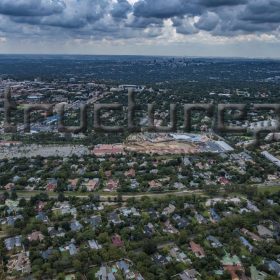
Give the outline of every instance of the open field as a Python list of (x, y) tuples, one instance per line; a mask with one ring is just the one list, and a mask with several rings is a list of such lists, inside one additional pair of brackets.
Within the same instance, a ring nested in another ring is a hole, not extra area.
[(280, 186), (269, 186), (265, 187), (259, 187), (259, 190), (258, 188), (259, 193), (263, 193), (267, 192), (272, 193), (270, 194), (276, 193), (280, 191)]
[[(112, 193), (108, 194), (103, 192), (88, 193), (78, 192), (64, 192), (63, 194), (68, 197), (73, 197), (75, 196), (79, 198), (88, 198), (91, 194), (99, 195), (100, 199), (100, 201), (107, 201), (109, 197), (112, 200), (117, 199), (120, 194), (122, 196), (122, 200), (126, 201), (127, 199), (132, 198), (140, 199), (143, 197), (152, 197), (157, 198), (166, 196), (170, 195), (183, 196), (188, 196), (193, 194), (207, 196), (200, 190), (185, 191), (187, 190), (183, 191), (177, 192), (176, 191), (172, 192), (152, 193), (138, 193), (124, 194)], [(28, 199), (33, 196), (37, 195), (41, 193), (46, 193), (51, 198), (57, 198), (58, 194), (58, 193), (54, 192), (34, 191), (18, 191), (17, 194), (19, 198), (23, 198)], [(0, 194), (4, 192), (0, 191)]]
[(150, 154), (157, 154), (161, 155), (168, 154), (193, 154), (198, 152), (196, 145), (189, 143), (181, 143), (173, 141), (167, 142), (152, 143), (148, 141), (144, 141), (144, 142), (135, 143), (131, 143), (127, 144), (126, 149), (127, 150), (131, 152), (143, 153)]

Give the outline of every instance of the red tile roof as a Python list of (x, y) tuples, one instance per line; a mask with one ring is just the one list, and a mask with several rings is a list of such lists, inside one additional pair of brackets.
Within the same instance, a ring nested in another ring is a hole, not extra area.
[(198, 244), (194, 243), (196, 242), (191, 241), (190, 243), (191, 249), (194, 254), (199, 257), (205, 257), (205, 253), (203, 248)]
[(112, 242), (114, 246), (118, 247), (122, 247), (124, 245), (122, 239), (121, 241), (121, 237), (119, 235), (115, 234), (116, 235), (112, 236)]

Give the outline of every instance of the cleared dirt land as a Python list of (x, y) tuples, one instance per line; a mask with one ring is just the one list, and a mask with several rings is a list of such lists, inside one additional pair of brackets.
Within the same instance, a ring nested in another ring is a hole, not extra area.
[(162, 142), (156, 143), (152, 143), (148, 141), (142, 141), (144, 142), (132, 143), (127, 143), (126, 147), (125, 147), (128, 151), (140, 153), (157, 154), (161, 155), (166, 154), (188, 154), (197, 153), (198, 151), (197, 146), (193, 144), (189, 143), (182, 143), (175, 141)]

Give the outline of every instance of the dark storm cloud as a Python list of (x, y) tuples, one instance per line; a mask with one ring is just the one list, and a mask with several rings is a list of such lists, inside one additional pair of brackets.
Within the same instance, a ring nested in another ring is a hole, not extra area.
[(104, 17), (104, 14), (108, 12), (110, 1), (106, 0), (69, 0), (64, 2), (64, 9), (60, 13), (47, 16), (42, 16), (36, 15), (27, 17), (21, 16), (11, 16), (11, 20), (18, 23), (24, 23), (41, 26), (59, 27), (67, 29), (82, 28), (87, 25), (95, 22)]
[(194, 0), (190, 1), (184, 0), (139, 0), (134, 6), (134, 13), (136, 16), (149, 17), (170, 18), (170, 17), (186, 15), (197, 15), (206, 12), (208, 8), (212, 9), (213, 8), (217, 8), (227, 6), (236, 6), (246, 4), (249, 0)]
[[(2, 32), (6, 32), (6, 36), (18, 36), (19, 32), (30, 32), (30, 37), (34, 31), (43, 36), (50, 36), (49, 34), (60, 37), (62, 33), (70, 38), (117, 38), (152, 38), (163, 34), (165, 20), (169, 19), (178, 34), (189, 35), (204, 31), (216, 36), (225, 36), (229, 37), (242, 34), (279, 33), (280, 15), (280, 0), (139, 0), (133, 5), (127, 0), (18, 0), (0, 0), (0, 16), (3, 22), (9, 22), (2, 27)], [(15, 33), (11, 30), (20, 30)]]
[(52, 0), (48, 1), (42, 0), (15, 0), (17, 1), (11, 0), (1, 0), (0, 3), (0, 14), (10, 15), (15, 16), (46, 16), (58, 13), (61, 13), (65, 7), (65, 5), (63, 1), (57, 0)]
[(280, 23), (280, 1), (278, 0), (254, 0), (256, 1), (251, 1), (246, 7), (245, 9), (241, 14), (239, 18), (245, 21), (249, 21), (259, 23), (274, 23), (272, 22)]
[(125, 26), (135, 28), (146, 28), (150, 26), (159, 27), (163, 27), (163, 20), (158, 18), (150, 18), (134, 17), (132, 21), (125, 24)]
[(127, 18), (127, 14), (132, 10), (132, 5), (131, 7), (130, 3), (125, 0), (118, 0), (118, 3), (114, 4), (113, 8), (111, 12), (111, 15), (115, 18)]
[(186, 35), (190, 35), (193, 34), (198, 33), (199, 30), (197, 29), (190, 23), (188, 18), (186, 17), (175, 17), (171, 19), (174, 27), (176, 28), (176, 32), (180, 34)]
[(199, 0), (198, 3), (199, 4), (205, 7), (212, 7), (229, 6), (234, 6), (242, 4), (244, 4), (248, 3), (249, 0)]
[(193, 1), (177, 0), (168, 0), (170, 1), (162, 0), (141, 0), (135, 3), (134, 8), (134, 15), (136, 16), (147, 17), (168, 18), (176, 16), (181, 16), (187, 14), (199, 14), (202, 8), (197, 4), (197, 0)]

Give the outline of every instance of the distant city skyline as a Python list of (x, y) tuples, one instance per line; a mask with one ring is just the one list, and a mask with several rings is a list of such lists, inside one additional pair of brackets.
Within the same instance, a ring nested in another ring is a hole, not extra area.
[(5, 54), (81, 54), (104, 55), (149, 55), (172, 56), (225, 57), (272, 58), (280, 58), (280, 0), (194, 0), (190, 1), (180, 0), (73, 0), (24, 0), (16, 1), (0, 0), (0, 53)]

